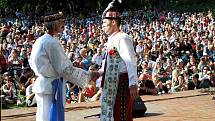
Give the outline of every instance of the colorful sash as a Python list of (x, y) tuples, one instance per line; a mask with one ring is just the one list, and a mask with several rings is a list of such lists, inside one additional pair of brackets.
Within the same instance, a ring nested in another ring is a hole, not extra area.
[(106, 59), (107, 63), (105, 75), (104, 85), (102, 95), (101, 110), (101, 114), (100, 121), (113, 121), (113, 115), (115, 102), (118, 88), (119, 76), (119, 64), (122, 60), (122, 59), (119, 54), (115, 47), (113, 49), (109, 50), (109, 52)]
[(62, 90), (63, 84), (61, 83), (63, 83), (61, 79), (56, 79), (52, 81), (52, 99), (50, 113), (50, 121), (64, 121), (64, 108), (63, 103), (62, 92), (63, 88)]

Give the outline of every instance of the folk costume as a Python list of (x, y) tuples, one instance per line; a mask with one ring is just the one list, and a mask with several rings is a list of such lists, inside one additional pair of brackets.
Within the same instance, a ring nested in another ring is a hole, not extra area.
[[(61, 77), (66, 80), (70, 82), (83, 88), (87, 86), (88, 82), (87, 82), (89, 79), (88, 72), (81, 70), (83, 69), (73, 67), (72, 63), (66, 55), (61, 45), (60, 41), (55, 38), (52, 34), (48, 33), (47, 33), (37, 39), (33, 46), (29, 61), (30, 66), (35, 73), (38, 78), (37, 78), (33, 87), (33, 91), (35, 94), (37, 102), (37, 108), (36, 121), (49, 121), (55, 119), (57, 120), (55, 121), (64, 121), (64, 112), (63, 103), (62, 99), (64, 90), (62, 84)], [(45, 23), (50, 24), (51, 27), (52, 22), (60, 20), (61, 18), (62, 20), (60, 12), (59, 14), (50, 15), (45, 19)], [(52, 116), (56, 116), (56, 118), (50, 117)]]
[[(133, 41), (131, 39), (127, 34), (120, 31), (115, 31), (108, 39), (107, 51), (105, 63), (102, 68), (103, 70), (103, 79), (101, 83), (101, 87), (103, 88), (102, 92), (101, 109), (101, 115), (100, 120), (103, 121), (133, 121), (132, 116), (132, 107), (133, 101), (131, 100), (130, 91), (130, 86), (135, 85), (137, 85), (138, 80), (137, 73), (137, 60), (136, 55), (134, 51), (133, 45)], [(115, 11), (117, 9), (111, 9), (113, 8), (116, 1), (114, 1), (109, 4), (103, 15), (103, 19), (120, 19), (120, 15), (119, 12)], [(102, 72), (100, 69), (100, 73)]]

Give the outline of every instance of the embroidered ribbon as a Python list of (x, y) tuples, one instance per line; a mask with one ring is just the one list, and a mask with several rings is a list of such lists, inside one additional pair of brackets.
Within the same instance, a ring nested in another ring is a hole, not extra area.
[(119, 76), (119, 62), (123, 61), (116, 50), (115, 53), (111, 55), (108, 54), (107, 57), (107, 66), (105, 71), (106, 71), (105, 75), (105, 79), (104, 84), (102, 96), (101, 111), (101, 115), (100, 120), (103, 121), (113, 121), (113, 114), (115, 102), (116, 97), (118, 88)]

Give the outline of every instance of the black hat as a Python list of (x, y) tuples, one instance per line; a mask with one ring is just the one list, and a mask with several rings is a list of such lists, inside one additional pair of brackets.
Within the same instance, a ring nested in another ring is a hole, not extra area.
[(123, 1), (119, 0), (113, 0), (113, 1), (109, 3), (107, 7), (104, 11), (102, 17), (104, 19), (120, 19), (121, 17), (120, 18), (121, 7), (120, 9), (121, 5), (121, 2)]

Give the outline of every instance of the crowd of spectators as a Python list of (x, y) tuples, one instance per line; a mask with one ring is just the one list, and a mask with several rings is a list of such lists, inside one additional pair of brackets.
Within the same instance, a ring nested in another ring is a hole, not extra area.
[[(180, 91), (190, 90), (213, 87), (215, 86), (215, 54), (215, 21), (210, 11), (205, 13), (201, 12), (197, 13), (181, 13), (152, 10), (136, 10), (134, 11), (124, 11), (122, 15), (123, 19), (122, 20), (121, 30), (129, 34), (133, 41), (136, 54), (138, 58), (137, 67), (138, 65), (137, 71), (139, 78), (139, 91), (140, 95), (146, 94), (155, 95), (159, 95), (167, 93), (172, 93)], [(3, 92), (1, 98), (7, 103), (13, 103), (22, 104), (23, 102), (28, 106), (35, 106), (35, 99), (32, 91), (32, 87), (36, 77), (30, 68), (28, 63), (28, 59), (33, 45), (37, 38), (45, 33), (44, 23), (36, 21), (32, 23), (33, 20), (29, 20), (28, 17), (23, 17), (12, 20), (1, 19), (0, 32), (0, 58), (1, 88)], [(106, 48), (107, 37), (104, 33), (101, 26), (101, 19), (99, 15), (83, 19), (76, 17), (67, 17), (65, 21), (65, 28), (63, 33), (59, 33), (56, 37), (60, 41), (65, 52), (76, 67), (79, 67), (85, 70), (97, 70), (101, 68)], [(98, 100), (102, 90), (99, 88), (101, 77), (96, 80), (96, 83), (92, 80), (88, 87), (83, 90), (77, 86), (67, 82), (66, 87), (66, 93), (67, 103), (86, 101), (93, 101)], [(24, 96), (27, 100), (23, 100), (20, 95)]]

